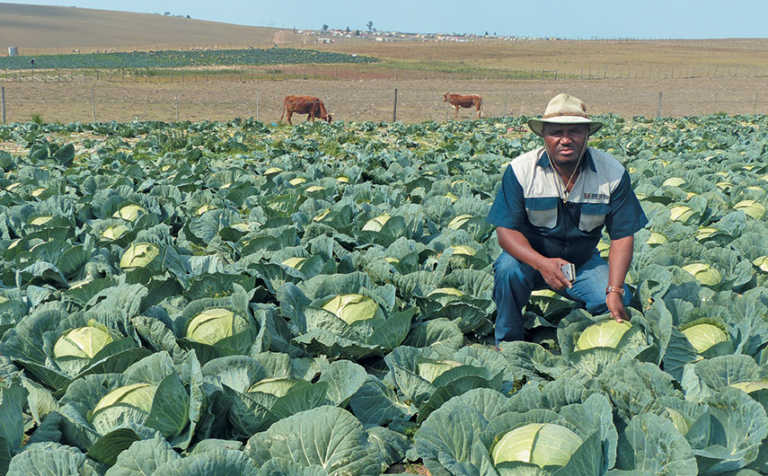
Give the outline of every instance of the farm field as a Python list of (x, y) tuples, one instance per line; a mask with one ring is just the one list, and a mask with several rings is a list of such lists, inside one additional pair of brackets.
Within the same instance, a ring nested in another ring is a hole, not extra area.
[[(31, 122), (0, 127), (0, 167), (1, 265), (0, 317), (0, 474), (69, 474), (54, 468), (76, 468), (83, 474), (368, 474), (422, 472), (433, 474), (671, 474), (763, 474), (768, 472), (768, 350), (768, 258), (766, 254), (766, 115), (714, 115), (658, 120), (601, 115), (606, 124), (590, 144), (613, 153), (628, 169), (650, 224), (636, 235), (635, 256), (628, 278), (636, 296), (630, 325), (611, 328), (609, 315), (591, 316), (553, 293), (537, 292), (524, 313), (531, 341), (492, 346), (492, 262), (500, 251), (492, 228), (484, 221), (509, 158), (540, 144), (523, 126), (525, 117), (411, 124), (370, 122), (269, 125), (256, 120), (42, 124)], [(520, 458), (512, 448), (522, 447), (531, 457)]]
[(59, 123), (144, 120), (175, 121), (229, 120), (250, 117), (268, 123), (279, 120), (283, 96), (291, 94), (311, 94), (322, 98), (335, 117), (344, 121), (390, 121), (394, 116), (394, 89), (398, 89), (397, 119), (409, 123), (450, 118), (452, 109), (441, 101), (443, 92), (483, 94), (486, 117), (536, 115), (550, 97), (564, 90), (585, 99), (594, 113), (611, 113), (629, 119), (635, 116), (680, 117), (715, 113), (756, 114), (768, 110), (768, 39), (685, 40), (509, 40), (474, 38), (470, 41), (411, 40), (379, 42), (368, 39), (334, 38), (332, 43), (319, 43), (320, 33), (221, 24), (171, 16), (136, 14), (58, 7), (40, 7), (0, 4), (0, 16), (16, 27), (0, 29), (0, 44), (17, 45), (22, 56), (54, 55), (117, 52), (174, 50), (201, 51), (259, 48), (297, 48), (378, 58), (376, 64), (293, 64), (258, 66), (195, 66), (175, 68), (132, 68), (116, 70), (43, 69), (0, 70), (0, 85), (6, 89), (6, 122), (24, 122), (35, 118)]

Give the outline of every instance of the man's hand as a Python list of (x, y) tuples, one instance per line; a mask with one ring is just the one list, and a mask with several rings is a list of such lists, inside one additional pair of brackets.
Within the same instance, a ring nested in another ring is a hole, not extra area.
[(624, 306), (623, 301), (623, 296), (618, 293), (612, 292), (606, 295), (606, 305), (612, 317), (618, 322), (623, 322), (624, 319), (629, 320), (629, 316)]
[(572, 283), (567, 280), (561, 268), (564, 265), (570, 264), (569, 262), (561, 258), (544, 258), (536, 268), (550, 288), (556, 291), (562, 290), (564, 288), (572, 288)]

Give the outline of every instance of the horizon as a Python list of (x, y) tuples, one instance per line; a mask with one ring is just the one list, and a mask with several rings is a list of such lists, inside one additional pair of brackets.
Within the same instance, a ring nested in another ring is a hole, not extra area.
[[(241, 0), (225, 0), (214, 5), (198, 0), (187, 1), (171, 0), (163, 3), (163, 8), (148, 0), (135, 0), (129, 8), (116, 0), (18, 0), (7, 4), (68, 7), (175, 16), (188, 16), (192, 19), (246, 26), (322, 31), (323, 24), (334, 30), (352, 30), (424, 34), (471, 35), (545, 39), (550, 38), (577, 40), (686, 40), (766, 38), (768, 31), (762, 19), (768, 15), (768, 2), (753, 0), (736, 0), (728, 3), (714, 0), (689, 1), (648, 0), (644, 5), (620, 4), (606, 0), (594, 0), (582, 8), (574, 7), (584, 3), (567, 0), (556, 0), (545, 6), (499, 0), (484, 0), (472, 3), (474, 16), (458, 14), (468, 8), (467, 3), (459, 0), (410, 2), (395, 0), (384, 5), (364, 5), (348, 0), (330, 0), (322, 4), (293, 0), (257, 5)], [(297, 19), (296, 10), (304, 13)], [(487, 11), (502, 13), (490, 16)]]

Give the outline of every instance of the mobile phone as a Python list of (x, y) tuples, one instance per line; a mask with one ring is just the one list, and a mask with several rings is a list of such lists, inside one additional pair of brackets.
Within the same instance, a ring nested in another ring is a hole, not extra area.
[(569, 282), (573, 282), (575, 279), (575, 267), (572, 263), (568, 263), (561, 266), (561, 270)]

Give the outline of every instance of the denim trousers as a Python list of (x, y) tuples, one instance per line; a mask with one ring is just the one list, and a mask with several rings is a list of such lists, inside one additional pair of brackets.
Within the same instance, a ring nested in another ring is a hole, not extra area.
[[(548, 287), (541, 274), (529, 265), (518, 260), (503, 250), (493, 265), (494, 275), (494, 284), (493, 297), (497, 310), (495, 326), (495, 338), (496, 346), (502, 341), (524, 340), (522, 310), (529, 300), (532, 291)], [(577, 302), (593, 315), (607, 312), (605, 289), (608, 285), (609, 271), (608, 264), (595, 249), (591, 257), (583, 264), (576, 268), (576, 276), (571, 288), (564, 288), (557, 293)], [(629, 288), (625, 283), (623, 300), (625, 307), (629, 306), (632, 296)]]

